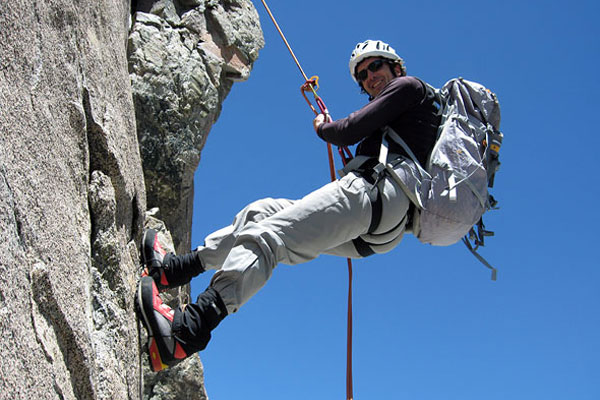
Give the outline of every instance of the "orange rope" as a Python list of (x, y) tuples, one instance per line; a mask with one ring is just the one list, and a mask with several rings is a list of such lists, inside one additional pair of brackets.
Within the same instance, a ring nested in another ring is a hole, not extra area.
[(347, 258), (348, 268), (348, 273), (349, 275), (348, 280), (349, 284), (348, 289), (348, 305), (347, 328), (347, 362), (346, 385), (346, 390), (347, 400), (353, 400), (353, 385), (352, 358), (352, 346), (353, 348), (352, 339), (353, 322), (352, 317), (352, 276), (353, 278), (352, 262), (350, 258)]
[(261, 0), (266, 10), (274, 24), (284, 42), (288, 49), (291, 55), (299, 69), (305, 81), (309, 80), (307, 76), (304, 72), (299, 62), (281, 29), (278, 24), (272, 13), (265, 0)]
[[(347, 356), (346, 379), (346, 400), (353, 400), (352, 364), (352, 291), (352, 260), (347, 257), (348, 271), (349, 275), (348, 292), (347, 342)], [(331, 144), (327, 142), (327, 148), (331, 181), (336, 181), (336, 176), (333, 153)], [(326, 115), (330, 120), (329, 113), (326, 107), (320, 98), (315, 94), (317, 103), (322, 113)], [(317, 116), (318, 112), (312, 104), (304, 94), (305, 88), (308, 84), (312, 87), (312, 81), (307, 81), (301, 90), (310, 107)], [(342, 152), (339, 153), (342, 154), (342, 161), (345, 162), (345, 160)]]
[[(305, 95), (304, 91), (312, 91), (320, 111), (329, 118), (329, 113), (323, 102), (316, 92), (317, 78), (312, 78), (309, 80), (277, 22), (265, 0), (261, 0), (265, 8), (301, 73), (305, 81), (301, 89), (303, 95), (313, 112), (317, 115), (320, 114)], [(352, 358), (352, 260), (347, 258), (349, 278), (348, 299), (347, 334), (347, 355), (346, 378), (346, 400), (353, 400)], [(327, 148), (329, 163), (331, 180), (335, 182), (336, 176), (333, 153), (331, 144), (327, 142)]]

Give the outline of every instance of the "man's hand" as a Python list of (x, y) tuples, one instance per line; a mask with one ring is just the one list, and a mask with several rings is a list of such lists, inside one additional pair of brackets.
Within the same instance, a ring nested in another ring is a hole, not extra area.
[(329, 116), (325, 116), (327, 115), (320, 113), (322, 114), (318, 114), (313, 121), (313, 125), (316, 133), (317, 132), (318, 134), (318, 129), (320, 125), (321, 125), (325, 122), (327, 122), (330, 120)]

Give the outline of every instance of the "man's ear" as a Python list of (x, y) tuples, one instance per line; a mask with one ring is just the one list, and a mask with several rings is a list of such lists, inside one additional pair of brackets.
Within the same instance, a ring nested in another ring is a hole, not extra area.
[(400, 65), (396, 64), (394, 64), (394, 70), (393, 68), (396, 77), (401, 76), (402, 76), (402, 69)]

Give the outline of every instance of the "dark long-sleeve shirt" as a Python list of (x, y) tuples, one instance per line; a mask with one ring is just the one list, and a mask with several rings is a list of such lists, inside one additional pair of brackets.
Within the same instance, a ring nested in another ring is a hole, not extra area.
[[(318, 130), (318, 135), (326, 141), (338, 146), (347, 146), (359, 143), (356, 150), (356, 155), (378, 156), (383, 133), (382, 128), (387, 125), (399, 134), (415, 154), (419, 162), (424, 166), (436, 140), (440, 117), (438, 109), (434, 103), (433, 93), (427, 89), (424, 83), (416, 77), (396, 77), (389, 82), (378, 95), (362, 108), (352, 113), (348, 117), (328, 123), (323, 123)], [(390, 142), (389, 150), (394, 153), (405, 154), (404, 150), (397, 144)]]

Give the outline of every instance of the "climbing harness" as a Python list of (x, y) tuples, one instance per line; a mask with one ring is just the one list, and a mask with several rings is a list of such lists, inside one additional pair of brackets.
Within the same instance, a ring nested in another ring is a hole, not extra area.
[[(269, 16), (301, 73), (305, 81), (301, 88), (302, 95), (315, 115), (324, 114), (327, 121), (331, 121), (329, 111), (322, 99), (317, 93), (319, 77), (314, 76), (309, 79), (302, 68), (290, 45), (265, 0), (261, 0)], [(353, 400), (352, 363), (352, 278), (353, 275), (351, 259), (347, 257), (348, 273), (349, 277), (348, 294), (347, 336), (347, 355), (346, 378), (346, 400)], [(332, 181), (336, 180), (335, 166), (332, 147), (330, 143), (327, 143), (327, 149), (330, 173), (330, 177)], [(346, 147), (338, 147), (338, 151), (342, 160), (344, 166), (352, 159), (351, 151)], [(307, 95), (306, 92), (312, 92), (316, 108)]]

